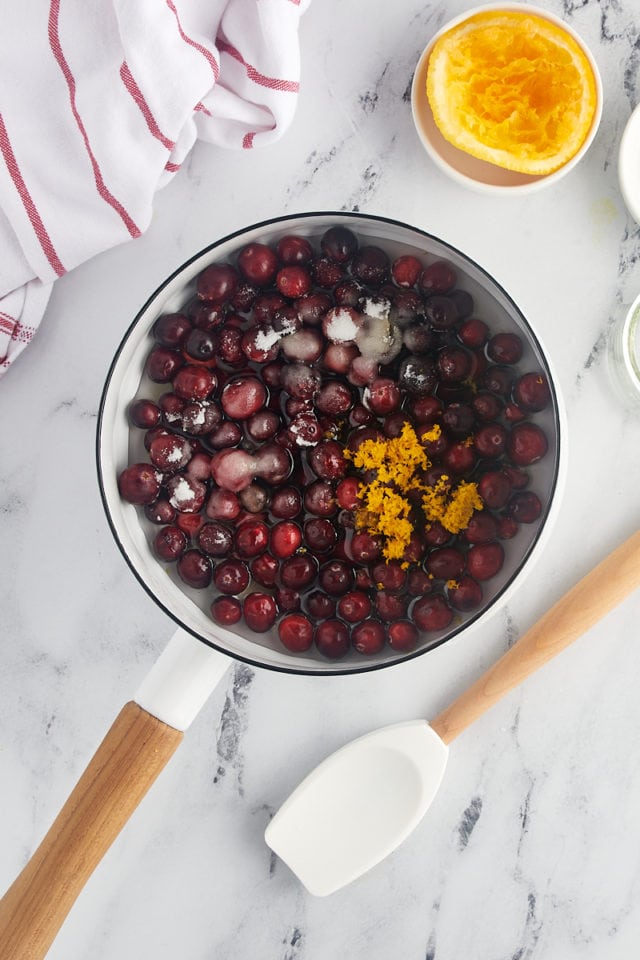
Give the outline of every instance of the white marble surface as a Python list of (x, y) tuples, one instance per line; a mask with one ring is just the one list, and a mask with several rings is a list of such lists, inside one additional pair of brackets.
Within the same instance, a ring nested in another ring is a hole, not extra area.
[(94, 465), (94, 438), (100, 389), (114, 349), (137, 308), (168, 272), (201, 247), (232, 230), (273, 215), (323, 209), (354, 209), (404, 220), (448, 240), (482, 263), (504, 285), (537, 328), (555, 364), (568, 411), (570, 456), (564, 508), (539, 563), (507, 607), (481, 628), (405, 665), (367, 675), (330, 679), (287, 676), (238, 665), (208, 703), (172, 762), (87, 885), (49, 954), (52, 959), (319, 960), (328, 958), (430, 960), (597, 960), (633, 957), (640, 934), (640, 720), (639, 595), (633, 596), (570, 650), (495, 708), (454, 744), (443, 788), (419, 829), (390, 859), (342, 892), (321, 901), (308, 896), (286, 867), (272, 858), (261, 837), (268, 819), (302, 775), (334, 748), (356, 735), (395, 720), (432, 715), (488, 665), (582, 573), (636, 528), (640, 514), (640, 417), (614, 395), (605, 364), (608, 331), (640, 289), (640, 232), (625, 212), (616, 181), (616, 154), (624, 123), (640, 98), (638, 41), (632, 5), (605, 0), (542, 0), (543, 6), (566, 17), (593, 47), (606, 91), (602, 126), (585, 161), (556, 187), (527, 198), (497, 200), (466, 192), (439, 173), (423, 153), (412, 125), (407, 91), (421, 49), (445, 18), (466, 9), (462, 0), (363, 4), (316, 0), (302, 21), (303, 87), (293, 128), (279, 144), (262, 151), (231, 155), (202, 145), (157, 201), (154, 221), (145, 237), (94, 259), (58, 282), (38, 337), (0, 383), (1, 647), (0, 694), (0, 886), (7, 887), (48, 826), (119, 708), (129, 698), (172, 632), (172, 625), (134, 580), (111, 539), (99, 498)]

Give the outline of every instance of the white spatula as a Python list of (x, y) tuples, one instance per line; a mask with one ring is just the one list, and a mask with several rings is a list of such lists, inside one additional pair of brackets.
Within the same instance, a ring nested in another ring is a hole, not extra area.
[(326, 896), (356, 879), (391, 853), (419, 823), (433, 800), (445, 771), (450, 742), (515, 686), (573, 642), (640, 585), (640, 531), (628, 539), (581, 580), (499, 659), (488, 671), (431, 722), (417, 720), (384, 727), (347, 744), (320, 764), (294, 791), (271, 821), (264, 836), (268, 845), (293, 870), (312, 895)]

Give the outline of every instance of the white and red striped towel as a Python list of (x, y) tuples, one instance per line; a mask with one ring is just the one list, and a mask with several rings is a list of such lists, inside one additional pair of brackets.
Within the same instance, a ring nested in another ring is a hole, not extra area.
[(154, 193), (175, 175), (197, 138), (224, 147), (247, 149), (276, 140), (293, 120), (299, 82), (298, 19), (310, 0), (46, 0), (21, 0), (4, 8), (0, 81), (0, 373), (6, 370), (34, 335), (44, 312), (54, 280), (96, 254), (142, 233), (150, 223)]

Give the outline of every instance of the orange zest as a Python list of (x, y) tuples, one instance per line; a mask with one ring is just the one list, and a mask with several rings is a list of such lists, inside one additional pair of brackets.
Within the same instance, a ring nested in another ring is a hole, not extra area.
[(436, 125), (447, 141), (468, 154), (507, 169), (531, 175), (547, 175), (565, 164), (579, 151), (590, 131), (597, 108), (597, 88), (593, 69), (587, 55), (571, 34), (551, 20), (521, 11), (482, 11), (448, 30), (435, 43), (429, 59), (427, 74), (427, 94)]

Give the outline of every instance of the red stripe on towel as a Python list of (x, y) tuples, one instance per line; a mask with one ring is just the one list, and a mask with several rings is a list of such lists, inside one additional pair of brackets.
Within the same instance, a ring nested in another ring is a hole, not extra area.
[(258, 85), (283, 92), (297, 93), (299, 90), (299, 82), (269, 77), (261, 73), (253, 66), (245, 61), (240, 52), (234, 47), (222, 38), (218, 37), (217, 41), (220, 51), (228, 54), (238, 62), (243, 65), (249, 78)]
[(48, 233), (22, 176), (9, 139), (2, 115), (0, 115), (0, 149), (15, 187), (18, 193), (37, 238), (52, 268), (58, 276), (62, 276), (66, 271), (58, 256)]
[(71, 109), (78, 128), (82, 137), (92, 166), (96, 187), (99, 194), (106, 203), (111, 206), (120, 217), (132, 237), (139, 237), (142, 233), (121, 203), (111, 193), (104, 182), (99, 165), (93, 153), (86, 130), (77, 109), (76, 102), (76, 85), (74, 77), (62, 50), (60, 42), (58, 24), (61, 0), (51, 0), (49, 16), (48, 31), (50, 45), (55, 58), (67, 83), (69, 92)]
[(152, 135), (170, 151), (175, 147), (175, 142), (171, 140), (163, 134), (158, 125), (141, 90), (135, 80), (126, 61), (122, 63), (119, 73), (125, 87), (138, 107)]

